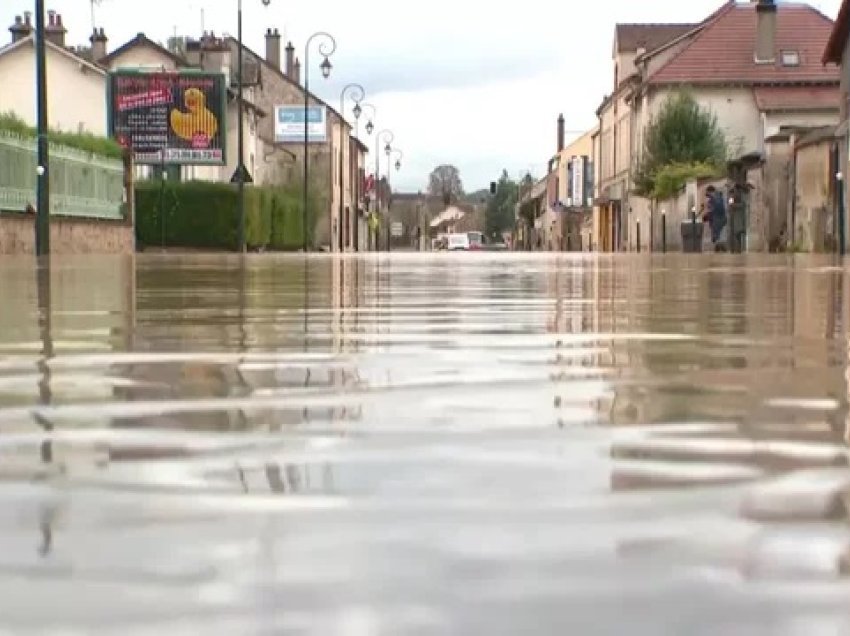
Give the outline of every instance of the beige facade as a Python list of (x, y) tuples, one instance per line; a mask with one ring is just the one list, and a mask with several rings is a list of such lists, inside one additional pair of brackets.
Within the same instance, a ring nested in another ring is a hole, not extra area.
[[(106, 73), (103, 69), (84, 60), (73, 53), (48, 41), (46, 48), (46, 65), (47, 73), (49, 126), (54, 129), (69, 132), (89, 132), (96, 135), (105, 135), (107, 125), (106, 102)], [(0, 112), (13, 112), (31, 126), (36, 125), (35, 49), (32, 36), (0, 48)]]

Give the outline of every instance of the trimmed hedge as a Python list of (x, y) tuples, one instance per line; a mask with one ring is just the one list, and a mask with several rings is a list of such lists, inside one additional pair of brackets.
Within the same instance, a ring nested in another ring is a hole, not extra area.
[[(181, 182), (149, 180), (138, 182), (135, 189), (136, 217), (136, 237), (139, 245), (227, 250), (234, 250), (237, 246), (237, 188), (230, 184), (199, 181)], [(245, 191), (246, 239), (249, 249), (297, 250), (302, 248), (302, 226), (301, 199), (298, 193), (277, 188), (248, 186)], [(308, 244), (312, 243), (313, 220), (316, 216), (313, 209), (308, 209)]]
[[(122, 148), (117, 142), (109, 138), (97, 136), (91, 133), (74, 133), (52, 130), (48, 132), (48, 139), (50, 143), (66, 146), (93, 154), (116, 159), (122, 159), (124, 152)], [(0, 130), (9, 132), (26, 138), (37, 139), (37, 130), (28, 125), (13, 112), (0, 112)]]

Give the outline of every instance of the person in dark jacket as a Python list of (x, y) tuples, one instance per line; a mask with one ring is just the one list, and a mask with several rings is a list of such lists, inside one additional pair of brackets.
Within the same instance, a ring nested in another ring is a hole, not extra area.
[(705, 221), (710, 225), (712, 243), (717, 247), (723, 230), (726, 226), (728, 221), (726, 210), (725, 200), (722, 192), (718, 191), (714, 186), (709, 186), (706, 190), (706, 206)]

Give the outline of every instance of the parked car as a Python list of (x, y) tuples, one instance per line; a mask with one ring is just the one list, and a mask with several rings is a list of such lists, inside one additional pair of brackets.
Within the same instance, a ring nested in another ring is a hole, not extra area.
[(470, 241), (467, 234), (452, 234), (448, 236), (448, 245), (447, 247), (448, 251), (466, 251), (470, 250)]

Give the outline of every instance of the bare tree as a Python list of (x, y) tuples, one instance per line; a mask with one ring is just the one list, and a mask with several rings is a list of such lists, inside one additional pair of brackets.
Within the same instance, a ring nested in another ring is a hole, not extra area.
[(429, 179), (429, 195), (441, 198), (446, 207), (456, 202), (463, 196), (464, 192), (459, 170), (454, 165), (440, 165), (431, 172)]

